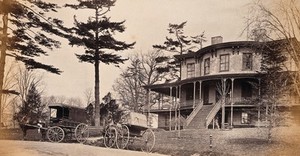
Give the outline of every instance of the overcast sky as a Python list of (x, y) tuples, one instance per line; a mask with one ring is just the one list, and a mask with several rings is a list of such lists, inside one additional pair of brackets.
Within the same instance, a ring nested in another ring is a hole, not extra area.
[[(126, 31), (121, 34), (117, 34), (118, 39), (126, 41), (129, 43), (136, 41), (136, 44), (133, 49), (121, 52), (123, 56), (130, 56), (132, 53), (141, 51), (146, 52), (152, 49), (152, 45), (157, 44), (162, 44), (168, 35), (167, 30), (169, 23), (178, 24), (184, 21), (188, 21), (184, 31), (186, 35), (193, 36), (200, 34), (204, 31), (208, 41), (204, 45), (206, 46), (210, 44), (210, 38), (214, 36), (223, 36), (223, 42), (233, 41), (246, 40), (246, 35), (240, 36), (245, 26), (245, 19), (248, 11), (247, 4), (252, 0), (117, 0), (116, 5), (110, 9), (109, 15), (113, 21), (120, 21), (125, 20)], [(49, 53), (51, 55), (43, 59), (44, 63), (52, 64), (64, 71), (61, 75), (45, 74), (45, 82), (47, 86), (47, 94), (56, 96), (79, 97), (83, 99), (85, 89), (94, 87), (94, 65), (85, 63), (80, 63), (73, 53), (83, 53), (83, 50), (76, 47), (70, 47), (66, 44), (62, 44), (62, 48)], [(115, 79), (120, 75), (120, 69), (113, 66), (108, 66), (102, 64), (100, 68), (100, 97), (103, 97), (107, 92), (112, 91), (112, 86)], [(73, 14), (79, 14), (74, 10), (67, 10), (59, 14), (67, 23), (73, 23)], [(81, 12), (78, 17), (82, 19), (93, 13)]]

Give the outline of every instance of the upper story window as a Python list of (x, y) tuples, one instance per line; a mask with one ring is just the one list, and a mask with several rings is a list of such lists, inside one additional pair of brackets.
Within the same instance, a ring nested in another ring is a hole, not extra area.
[(253, 63), (253, 58), (252, 53), (243, 53), (243, 70), (252, 70), (252, 66), (253, 64), (252, 61)]
[(220, 55), (220, 71), (229, 71), (229, 54), (224, 54), (226, 55)]
[(206, 75), (210, 73), (210, 58), (206, 58), (204, 61), (204, 75)]
[(194, 77), (195, 73), (195, 63), (188, 63), (187, 66), (187, 78), (189, 78)]

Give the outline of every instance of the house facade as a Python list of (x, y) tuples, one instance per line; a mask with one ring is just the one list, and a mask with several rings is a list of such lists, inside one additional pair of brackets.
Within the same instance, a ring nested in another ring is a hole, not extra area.
[[(266, 108), (258, 108), (253, 102), (261, 96), (259, 85), (261, 80), (258, 71), (260, 71), (262, 57), (260, 51), (256, 48), (263, 43), (254, 41), (222, 42), (222, 37), (212, 37), (212, 45), (203, 48), (196, 52), (179, 55), (174, 56), (180, 63), (181, 68), (180, 75), (180, 80), (173, 82), (144, 86), (151, 93), (155, 92), (159, 94), (158, 104), (148, 110), (152, 113), (158, 114), (158, 127), (163, 129), (172, 130), (182, 128), (194, 129), (209, 128), (232, 127), (248, 127), (259, 125), (260, 120), (266, 111)], [(291, 62), (287, 63), (289, 70), (295, 70), (295, 65)]]

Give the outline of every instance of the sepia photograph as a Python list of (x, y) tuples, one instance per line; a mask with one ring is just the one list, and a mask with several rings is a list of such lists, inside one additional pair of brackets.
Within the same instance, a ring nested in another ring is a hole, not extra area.
[(300, 155), (300, 0), (131, 0), (0, 0), (0, 156), (159, 156), (289, 156)]

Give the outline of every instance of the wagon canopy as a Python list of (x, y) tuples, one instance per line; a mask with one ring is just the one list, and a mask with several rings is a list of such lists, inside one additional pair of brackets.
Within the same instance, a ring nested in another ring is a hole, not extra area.
[(147, 115), (135, 112), (129, 112), (124, 118), (124, 123), (131, 126), (140, 127), (141, 129), (152, 128), (157, 128), (157, 122), (158, 118), (157, 114), (153, 114), (151, 113), (149, 114), (149, 118), (147, 121)]
[(77, 122), (81, 122), (86, 123), (87, 121), (87, 117), (85, 108), (78, 107), (74, 106), (71, 106), (66, 104), (56, 103), (52, 103), (54, 104), (49, 104), (50, 113), (50, 117), (53, 118), (62, 119), (66, 119), (71, 120)]

